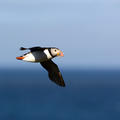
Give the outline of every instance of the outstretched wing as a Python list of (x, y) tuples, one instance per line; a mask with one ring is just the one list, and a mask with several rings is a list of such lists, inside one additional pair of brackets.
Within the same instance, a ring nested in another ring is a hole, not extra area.
[(50, 80), (51, 80), (57, 84), (63, 87), (65, 87), (65, 84), (62, 76), (57, 65), (51, 60), (47, 60), (49, 61), (40, 62), (40, 63), (48, 72), (48, 73)]

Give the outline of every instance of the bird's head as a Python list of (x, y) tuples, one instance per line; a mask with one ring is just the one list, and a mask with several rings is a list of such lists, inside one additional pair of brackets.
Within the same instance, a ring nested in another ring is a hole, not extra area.
[(62, 51), (57, 48), (52, 48), (50, 49), (52, 56), (56, 57), (54, 56), (62, 56), (63, 58), (64, 55)]

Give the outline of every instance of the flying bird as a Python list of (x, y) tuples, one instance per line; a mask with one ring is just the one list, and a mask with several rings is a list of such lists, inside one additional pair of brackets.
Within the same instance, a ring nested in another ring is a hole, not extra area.
[(46, 69), (48, 73), (49, 79), (56, 83), (56, 84), (60, 86), (65, 87), (65, 83), (63, 79), (62, 75), (58, 67), (52, 60), (54, 57), (60, 56), (64, 56), (62, 51), (55, 47), (37, 47), (27, 48), (21, 47), (20, 50), (29, 50), (31, 51), (19, 57), (16, 57), (16, 59), (25, 61), (30, 62), (39, 63), (43, 66), (42, 67)]

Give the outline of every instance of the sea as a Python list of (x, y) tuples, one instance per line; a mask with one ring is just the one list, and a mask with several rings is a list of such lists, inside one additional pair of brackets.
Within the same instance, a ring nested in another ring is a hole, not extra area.
[(118, 69), (80, 69), (70, 69), (61, 70), (66, 86), (65, 88), (58, 86), (54, 83), (48, 79), (47, 71), (39, 69), (17, 69), (19, 68), (12, 69), (0, 69), (0, 120), (120, 120), (120, 70)]

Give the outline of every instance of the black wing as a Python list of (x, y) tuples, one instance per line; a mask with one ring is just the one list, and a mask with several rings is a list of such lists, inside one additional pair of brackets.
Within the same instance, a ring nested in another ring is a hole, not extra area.
[(47, 60), (49, 61), (40, 62), (40, 63), (48, 72), (48, 73), (50, 80), (51, 80), (57, 84), (63, 87), (65, 87), (65, 84), (62, 76), (57, 65), (51, 60)]
[(21, 47), (20, 50), (30, 50), (31, 52), (36, 51), (42, 51), (46, 49), (41, 47), (37, 47), (27, 48)]

